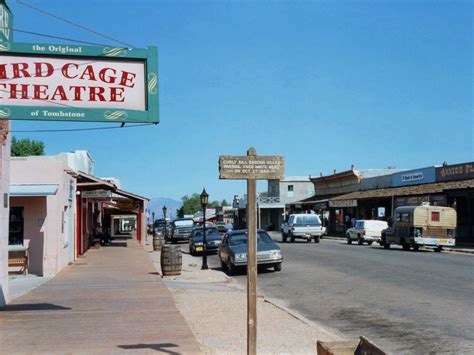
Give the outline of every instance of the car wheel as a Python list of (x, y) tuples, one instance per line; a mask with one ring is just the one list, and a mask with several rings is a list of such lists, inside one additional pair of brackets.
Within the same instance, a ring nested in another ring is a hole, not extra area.
[(314, 240), (315, 243), (319, 243), (320, 241), (320, 236), (316, 236), (315, 235)]
[(360, 235), (358, 235), (358, 245), (363, 245), (363, 241), (364, 242)]
[(418, 251), (420, 247), (420, 245), (415, 244), (414, 246), (413, 244), (413, 249), (414, 251)]
[(410, 249), (410, 244), (408, 244), (403, 241), (402, 244), (402, 249), (405, 251), (409, 251)]
[(348, 245), (352, 244), (352, 241), (349, 234), (346, 235), (347, 239), (347, 244), (350, 244)]
[(373, 243), (373, 241), (369, 241), (368, 244), (370, 247)]
[(295, 242), (295, 238), (290, 232), (290, 239), (291, 243), (294, 243)]
[(440, 252), (442, 251), (442, 246), (437, 246), (434, 250), (434, 251), (439, 253)]
[(282, 264), (280, 263), (274, 266), (275, 273), (276, 272), (280, 272), (282, 269)]
[(391, 245), (390, 243), (384, 242), (383, 241), (383, 245), (384, 249), (389, 249)]

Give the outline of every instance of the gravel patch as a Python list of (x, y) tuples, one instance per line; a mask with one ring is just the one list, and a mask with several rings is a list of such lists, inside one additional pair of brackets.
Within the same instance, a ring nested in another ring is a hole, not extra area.
[[(246, 341), (247, 295), (245, 290), (224, 273), (218, 270), (202, 270), (193, 257), (183, 252), (183, 263), (181, 276), (163, 277), (166, 286), (170, 289), (178, 309), (188, 323), (205, 354), (246, 354)], [(331, 340), (341, 338), (335, 333), (317, 324), (310, 322), (300, 315), (287, 310), (283, 305), (275, 304), (270, 300), (266, 300), (263, 295), (259, 295), (257, 302), (257, 350), (259, 354), (316, 354), (316, 340)], [(161, 274), (159, 256), (160, 252), (153, 252), (150, 243), (146, 246), (158, 272)]]

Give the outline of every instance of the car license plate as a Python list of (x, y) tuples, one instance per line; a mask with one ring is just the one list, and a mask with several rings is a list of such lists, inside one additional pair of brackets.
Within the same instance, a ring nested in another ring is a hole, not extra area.
[(448, 242), (444, 239), (440, 239), (439, 242), (439, 244), (445, 244)]
[(196, 251), (198, 252), (202, 252), (203, 251), (203, 247), (196, 247)]

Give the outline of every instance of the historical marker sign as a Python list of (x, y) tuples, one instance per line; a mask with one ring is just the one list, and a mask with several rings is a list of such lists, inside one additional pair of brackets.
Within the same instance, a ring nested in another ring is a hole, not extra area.
[(220, 156), (219, 161), (219, 165), (220, 179), (259, 179), (266, 180), (273, 179), (277, 180), (282, 178), (284, 174), (284, 158), (280, 156)]
[(257, 204), (256, 197), (256, 180), (280, 179), (284, 176), (284, 159), (280, 156), (257, 156), (254, 148), (250, 148), (247, 153), (247, 156), (219, 156), (219, 165), (220, 179), (247, 179), (247, 236), (248, 240), (247, 245), (247, 353), (250, 355), (256, 355), (257, 327), (257, 264), (257, 226), (256, 222), (257, 218), (256, 209)]

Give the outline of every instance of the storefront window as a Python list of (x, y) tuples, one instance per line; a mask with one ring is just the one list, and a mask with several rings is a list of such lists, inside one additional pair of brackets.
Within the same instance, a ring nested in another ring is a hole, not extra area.
[(9, 245), (19, 245), (23, 244), (24, 234), (24, 224), (23, 213), (24, 207), (11, 207), (10, 210), (9, 236)]

